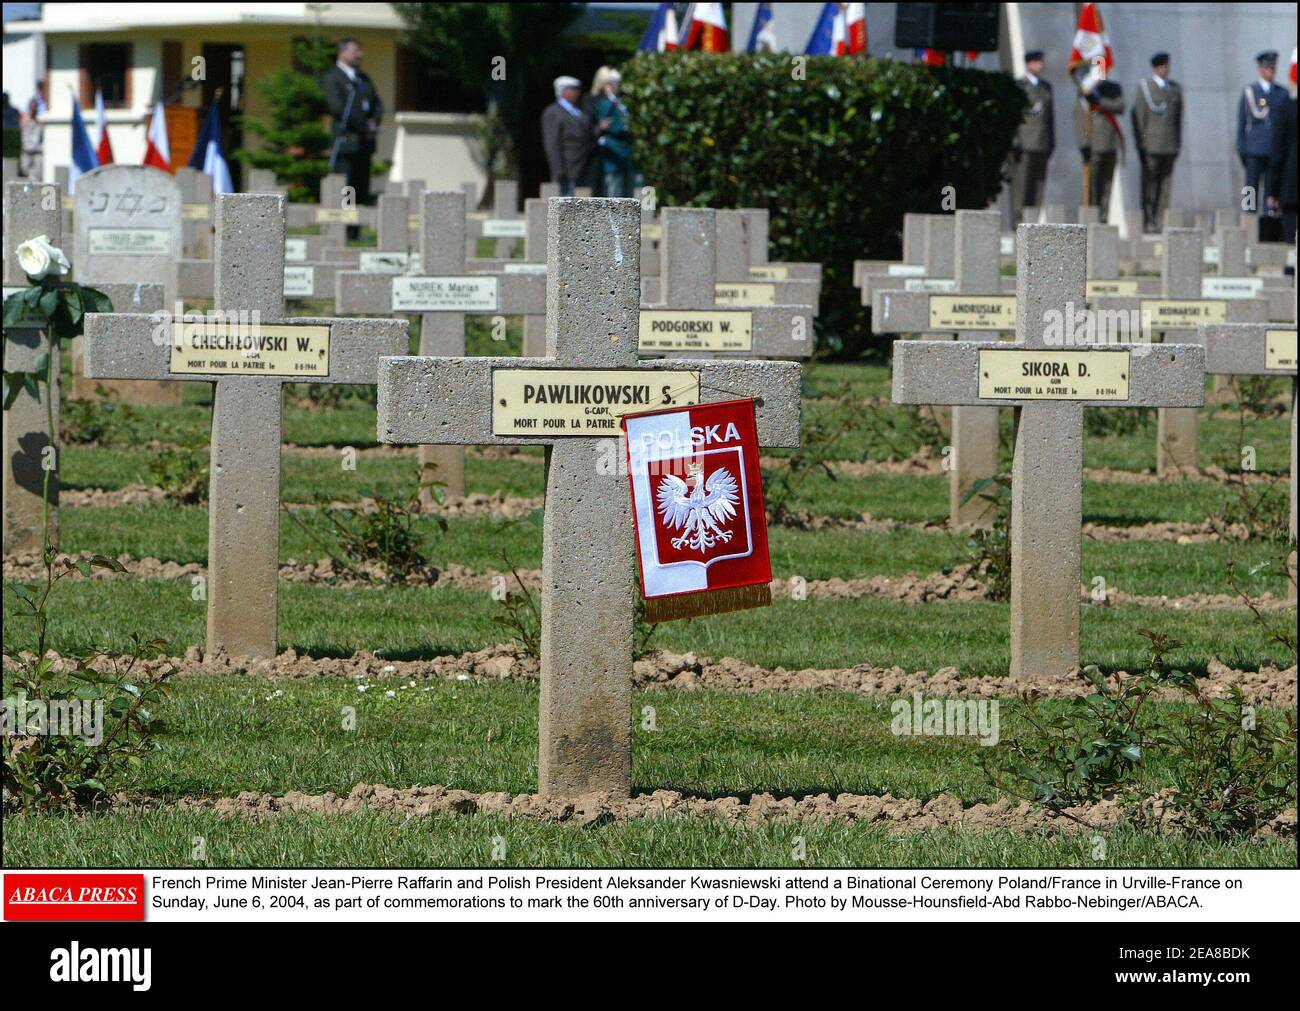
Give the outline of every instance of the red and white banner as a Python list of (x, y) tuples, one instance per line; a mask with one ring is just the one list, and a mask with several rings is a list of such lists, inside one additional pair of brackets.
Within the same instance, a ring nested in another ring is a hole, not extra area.
[(170, 157), (170, 150), (164, 106), (160, 100), (155, 107), (147, 137), (147, 144), (143, 164), (152, 166), (168, 173), (173, 172)]
[(1071, 71), (1085, 65), (1091, 68), (1081, 87), (1085, 94), (1091, 91), (1098, 81), (1105, 79), (1114, 66), (1113, 52), (1103, 26), (1101, 15), (1095, 3), (1083, 3), (1069, 61)]
[(730, 38), (722, 3), (695, 3), (688, 6), (687, 14), (681, 30), (680, 45), (681, 49), (717, 53), (724, 53), (730, 51)]
[(112, 164), (114, 160), (102, 90), (97, 89), (95, 96), (96, 114), (99, 133), (97, 152), (98, 162), (100, 166)]
[[(642, 592), (649, 606), (659, 598), (678, 598), (658, 609), (661, 620), (769, 604), (771, 574), (753, 400), (747, 399), (624, 416), (622, 420), (626, 440)], [(683, 599), (704, 593), (712, 596), (698, 600)]]
[(845, 51), (847, 55), (863, 55), (867, 53), (868, 43), (865, 4), (861, 3), (849, 3), (844, 6), (847, 29), (847, 43)]

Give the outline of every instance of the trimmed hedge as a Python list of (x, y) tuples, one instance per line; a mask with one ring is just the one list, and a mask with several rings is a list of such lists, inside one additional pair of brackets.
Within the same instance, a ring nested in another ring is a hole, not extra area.
[(872, 59), (806, 58), (806, 80), (794, 80), (792, 54), (730, 54), (670, 53), (640, 55), (624, 67), (623, 90), (631, 117), (635, 158), (648, 184), (655, 185), (660, 206), (768, 207), (773, 260), (822, 262), (825, 268), (818, 331), (821, 352), (849, 356), (887, 347), (888, 340), (870, 338), (869, 313), (852, 284), (853, 259), (895, 258), (899, 255), (903, 212), (939, 212), (945, 186), (953, 186), (956, 208), (984, 208), (999, 194), (1004, 166), (1027, 102), (1010, 75)]

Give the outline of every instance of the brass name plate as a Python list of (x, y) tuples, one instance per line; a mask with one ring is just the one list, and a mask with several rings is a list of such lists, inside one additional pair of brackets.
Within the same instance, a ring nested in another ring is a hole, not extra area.
[(752, 313), (747, 311), (711, 312), (687, 310), (645, 310), (639, 314), (639, 351), (751, 351), (753, 346), (753, 332)]
[(320, 378), (329, 376), (330, 327), (326, 325), (242, 324), (213, 319), (172, 324), (170, 371), (176, 374), (228, 374)]
[(210, 220), (211, 214), (211, 205), (204, 203), (188, 203), (182, 205), (182, 220), (193, 221), (206, 221)]
[(317, 224), (345, 224), (352, 225), (359, 224), (360, 220), (359, 210), (355, 208), (316, 208), (314, 220)]
[(1086, 281), (1086, 298), (1090, 299), (1099, 296), (1107, 295), (1128, 296), (1135, 296), (1139, 294), (1139, 285), (1137, 279), (1099, 279)]
[(715, 287), (715, 303), (719, 305), (775, 305), (775, 286), (770, 283), (717, 283)]
[(1297, 330), (1268, 330), (1266, 334), (1266, 345), (1265, 368), (1271, 370), (1293, 372), (1297, 371)]
[(1130, 352), (1043, 351), (987, 349), (979, 351), (979, 395), (981, 399), (1002, 400), (1040, 400), (1125, 401), (1129, 399)]
[(617, 436), (620, 418), (624, 414), (699, 403), (701, 373), (695, 371), (593, 369), (585, 370), (497, 368), (493, 372), (493, 434), (500, 436), (582, 437)]
[(932, 295), (929, 301), (929, 330), (1014, 330), (1016, 321), (1016, 300), (1014, 295), (995, 296)]
[(774, 281), (789, 279), (789, 267), (782, 265), (758, 265), (748, 267), (749, 276), (758, 280)]
[(1227, 314), (1227, 304), (1224, 300), (1162, 299), (1142, 299), (1139, 307), (1154, 330), (1182, 329), (1194, 329), (1199, 323), (1225, 323)]

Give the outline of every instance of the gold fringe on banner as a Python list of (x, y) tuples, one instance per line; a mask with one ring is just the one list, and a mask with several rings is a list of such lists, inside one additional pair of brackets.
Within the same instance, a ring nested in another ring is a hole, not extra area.
[(652, 624), (675, 620), (752, 608), (770, 606), (772, 602), (770, 583), (762, 583), (743, 586), (645, 599), (645, 620)]

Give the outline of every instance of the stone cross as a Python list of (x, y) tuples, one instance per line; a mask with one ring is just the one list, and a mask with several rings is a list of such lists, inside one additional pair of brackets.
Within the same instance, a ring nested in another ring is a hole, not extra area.
[[(1171, 228), (1164, 229), (1160, 244), (1162, 266), (1159, 297), (1143, 297), (1132, 295), (1099, 295), (1089, 299), (1100, 326), (1115, 313), (1140, 313), (1143, 328), (1165, 336), (1194, 332), (1200, 322), (1266, 322), (1269, 304), (1264, 299), (1203, 299), (1202, 294), (1202, 259), (1203, 235), (1198, 228)], [(1174, 477), (1197, 470), (1198, 428), (1199, 410), (1162, 408), (1158, 411), (1157, 472), (1161, 477)], [(1146, 287), (1139, 282), (1139, 291)]]
[[(545, 274), (467, 271), (465, 197), (461, 191), (442, 192), (425, 191), (422, 196), (420, 251), (421, 274), (389, 277), (342, 271), (336, 275), (336, 312), (421, 315), (419, 352), (422, 356), (457, 357), (465, 354), (465, 316), (469, 314), (542, 316), (546, 308), (546, 281)], [(456, 445), (428, 445), (420, 450), (421, 463), (436, 466), (435, 478), (449, 495), (464, 496), (464, 450)], [(425, 505), (432, 505), (431, 494), (425, 493)]]
[[(44, 401), (37, 401), (24, 391), (4, 417), (4, 550), (36, 550), (41, 546), (40, 517), (43, 513), (41, 453), (49, 443), (49, 417)], [(28, 239), (44, 234), (52, 245), (64, 249), (63, 208), (59, 186), (18, 180), (4, 187), (4, 289), (5, 297), (29, 284), (14, 254), (17, 246)], [(98, 283), (91, 285), (108, 297), (116, 309), (152, 313), (163, 308), (163, 286), (139, 283)], [(43, 329), (19, 326), (7, 329), (5, 369), (30, 371), (49, 346)], [(51, 471), (51, 537), (57, 534), (58, 469)], [(57, 395), (52, 402), (54, 427), (57, 434), (60, 404)], [(58, 392), (58, 364), (56, 360), (55, 387)], [(60, 349), (52, 349), (57, 359)]]
[[(1205, 346), (1205, 370), (1212, 375), (1289, 375), (1291, 379), (1291, 421), (1289, 534), (1293, 542), (1297, 535), (1297, 332), (1295, 328), (1264, 324), (1201, 324), (1197, 329), (1197, 339)], [(1289, 594), (1291, 599), (1296, 599), (1295, 555), (1290, 559)]]
[[(630, 720), (635, 588), (634, 540), (628, 479), (618, 461), (625, 459), (616, 414), (627, 408), (615, 405), (602, 412), (578, 406), (580, 393), (618, 387), (617, 400), (634, 411), (754, 396), (760, 444), (790, 447), (799, 443), (800, 366), (796, 363), (735, 360), (638, 360), (640, 206), (635, 199), (552, 199), (548, 206), (547, 355), (542, 358), (391, 358), (381, 362), (377, 426), (381, 442), (404, 444), (537, 445), (547, 446), (542, 579), (539, 792), (574, 797), (601, 790), (626, 794), (630, 787)], [(546, 383), (548, 403), (535, 402), (537, 383)]]
[(176, 168), (175, 176), (181, 188), (182, 200), (183, 255), (189, 259), (206, 260), (211, 258), (212, 236), (211, 211), (213, 197), (212, 177), (201, 171), (187, 166)]
[[(75, 194), (76, 241), (72, 260), (77, 281), (100, 289), (105, 284), (162, 284), (165, 304), (169, 309), (179, 300), (178, 268), (183, 252), (182, 192), (175, 176), (149, 166), (114, 164), (92, 170), (78, 178)], [(131, 384), (102, 383), (106, 390), (128, 402), (178, 406), (182, 389), (175, 383), (152, 382)], [(84, 380), (79, 341), (74, 350), (73, 396), (79, 399), (94, 399), (97, 384)]]
[[(873, 300), (873, 329), (879, 333), (915, 333), (950, 334), (957, 340), (978, 340), (979, 332), (968, 327), (1011, 329), (1015, 324), (1015, 295), (1000, 295), (1000, 216), (998, 211), (958, 210), (953, 216), (928, 220), (935, 243), (947, 246), (946, 252), (931, 255), (927, 241), (927, 268), (951, 269), (955, 276), (955, 291), (949, 295), (926, 292), (876, 291)], [(974, 482), (997, 475), (999, 460), (999, 428), (997, 407), (954, 406), (951, 413), (952, 456), (949, 462), (951, 526), (990, 526), (992, 522), (988, 502), (977, 495), (962, 503)], [(943, 221), (952, 226), (953, 242), (942, 243)], [(964, 296), (985, 296), (973, 303)]]
[(276, 649), (283, 385), (287, 383), (374, 384), (379, 356), (403, 353), (408, 347), (408, 323), (386, 319), (285, 318), (283, 298), (285, 201), (279, 194), (221, 194), (215, 206), (216, 313), (161, 325), (149, 314), (93, 314), (86, 316), (86, 367), (88, 376), (122, 379), (172, 379), (214, 383), (210, 457), (207, 650), (254, 657), (273, 656)]
[(789, 279), (822, 281), (822, 264), (814, 262), (770, 262), (770, 214), (766, 208), (743, 208), (741, 212), (745, 223), (746, 243), (749, 256), (749, 276), (755, 280), (780, 280)]
[[(42, 525), (45, 517), (45, 462), (58, 432), (58, 346), (52, 347), (46, 331), (39, 326), (5, 327), (4, 369), (10, 371), (33, 371), (43, 356), (53, 355), (54, 390), (48, 392), (42, 383), (38, 397), (24, 389), (3, 416), (3, 553), (39, 551), (43, 543)], [(4, 227), (3, 292), (5, 299), (29, 285), (15, 253), (17, 245), (43, 234), (55, 247), (62, 247), (62, 205), (57, 187), (22, 181), (7, 181), (4, 185), (3, 215)], [(51, 543), (58, 542), (58, 470), (51, 468), (49, 486), (49, 532)]]
[(639, 350), (644, 354), (711, 357), (715, 355), (753, 357), (806, 358), (811, 354), (811, 309), (806, 306), (718, 306), (715, 301), (715, 210), (704, 208), (665, 208), (661, 214), (662, 238), (660, 242), (662, 303), (641, 308)]
[[(813, 316), (817, 316), (821, 282), (815, 279), (757, 280), (751, 276), (745, 210), (716, 210), (716, 299), (720, 305), (806, 305), (811, 307)], [(649, 302), (662, 301), (652, 286), (642, 285)]]
[[(903, 219), (901, 261), (857, 260), (853, 261), (853, 282), (855, 287), (863, 288), (865, 277), (870, 274), (888, 274), (893, 267), (910, 267), (915, 269), (909, 272), (913, 277), (924, 271), (925, 220), (929, 215), (909, 212), (904, 214)], [(863, 305), (870, 305), (870, 294), (864, 294)]]
[(893, 402), (971, 406), (1009, 406), (1015, 409), (1011, 518), (1011, 676), (1067, 677), (1079, 664), (1079, 651), (1084, 409), (1094, 407), (1195, 406), (1204, 400), (1204, 351), (1197, 345), (1105, 344), (1067, 345), (1062, 324), (1085, 302), (1086, 227), (1074, 225), (1020, 225), (1017, 234), (1016, 343), (917, 340), (894, 342)]

